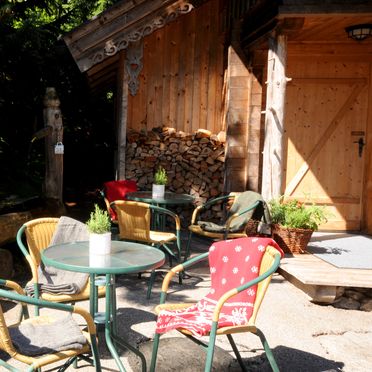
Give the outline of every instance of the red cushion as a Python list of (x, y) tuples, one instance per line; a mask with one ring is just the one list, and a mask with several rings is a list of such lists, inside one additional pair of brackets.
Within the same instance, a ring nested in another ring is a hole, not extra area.
[[(127, 192), (133, 192), (138, 190), (136, 182), (131, 180), (119, 180), (117, 181), (109, 181), (104, 183), (104, 192), (105, 196), (110, 203), (116, 200), (125, 200)], [(115, 211), (110, 208), (110, 216), (112, 220), (116, 220), (117, 218)]]

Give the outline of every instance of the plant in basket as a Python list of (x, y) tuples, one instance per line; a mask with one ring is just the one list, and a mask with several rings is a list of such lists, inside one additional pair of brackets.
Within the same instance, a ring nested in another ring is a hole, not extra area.
[(325, 206), (319, 206), (312, 203), (305, 203), (301, 202), (296, 199), (284, 200), (283, 196), (277, 199), (274, 199), (269, 202), (270, 214), (271, 214), (273, 238), (286, 253), (302, 253), (304, 252), (313, 232), (317, 230), (320, 224), (327, 221), (327, 215)]

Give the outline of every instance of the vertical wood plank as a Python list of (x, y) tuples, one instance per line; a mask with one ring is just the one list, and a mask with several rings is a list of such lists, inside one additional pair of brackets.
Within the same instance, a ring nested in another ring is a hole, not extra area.
[(220, 24), (219, 19), (219, 12), (212, 9), (211, 13), (210, 24), (210, 33), (211, 35), (209, 43), (209, 60), (208, 64), (209, 66), (208, 77), (207, 110), (207, 129), (215, 133), (216, 133), (221, 129), (217, 122), (217, 118), (216, 113), (221, 105), (222, 97), (221, 93), (221, 89), (217, 90), (218, 74), (220, 73), (219, 66), (218, 54), (219, 48), (219, 41), (218, 32)]
[(156, 61), (159, 57), (156, 48), (156, 40), (159, 33), (155, 32), (149, 36), (148, 43), (147, 66), (148, 70), (147, 81), (148, 82), (147, 87), (146, 116), (147, 122), (146, 129), (149, 130), (156, 126), (154, 122), (156, 107), (156, 83), (157, 79), (156, 77), (158, 72), (157, 69), (157, 65)]
[(194, 78), (192, 98), (193, 105), (192, 110), (192, 114), (191, 131), (196, 131), (200, 126), (200, 89), (201, 84), (200, 79), (200, 72), (201, 60), (204, 46), (203, 41), (203, 35), (200, 26), (203, 22), (197, 22), (196, 25), (195, 35), (194, 70), (193, 69)]
[[(154, 53), (155, 57), (154, 63), (156, 72), (154, 82), (154, 127), (161, 127), (163, 124), (162, 116), (163, 100), (162, 101), (163, 95), (163, 82), (162, 73), (164, 65), (164, 53)], [(156, 51), (160, 50), (164, 50), (164, 28), (159, 30), (161, 32), (157, 32), (155, 36), (155, 49)]]
[(209, 66), (210, 62), (209, 57), (212, 39), (211, 30), (211, 11), (213, 10), (211, 6), (211, 2), (206, 4), (205, 9), (203, 13), (204, 17), (204, 21), (200, 25), (200, 33), (201, 37), (200, 41), (201, 43), (199, 72), (199, 76), (198, 80), (200, 83), (199, 90), (200, 88), (199, 105), (199, 120), (198, 128), (211, 129), (207, 120), (208, 108), (207, 110), (208, 102), (208, 93), (209, 71)]
[[(363, 188), (363, 201), (364, 199), (363, 208), (363, 214), (365, 217), (362, 227), (364, 231), (366, 231), (370, 234), (372, 234), (372, 131), (367, 129), (366, 147), (366, 151), (365, 176)], [(372, 123), (372, 83), (370, 78), (369, 80), (367, 109), (368, 107), (367, 116), (367, 123), (368, 123)], [(369, 76), (372, 77), (372, 62), (369, 65)], [(370, 128), (371, 124), (369, 124)]]
[(194, 70), (195, 41), (196, 39), (196, 30), (195, 32), (197, 13), (192, 11), (189, 16), (188, 21), (186, 24), (186, 43), (185, 43), (188, 47), (187, 49), (188, 51), (186, 55), (185, 82), (185, 93), (184, 104), (185, 108), (184, 119), (184, 132), (192, 132), (193, 104), (193, 98), (194, 76), (193, 72)]
[(178, 104), (177, 99), (178, 84), (179, 68), (179, 51), (183, 44), (182, 39), (182, 19), (177, 19), (173, 24), (173, 31), (171, 34), (171, 39), (169, 47), (169, 53), (171, 54), (170, 67), (170, 84), (169, 115), (169, 119), (170, 125), (178, 130), (178, 123), (176, 122), (177, 114), (177, 108)]
[(262, 193), (263, 197), (267, 200), (280, 196), (282, 192), (283, 168), (283, 142), (284, 122), (286, 79), (285, 75), (287, 42), (285, 35), (279, 35), (275, 38), (269, 39), (267, 93), (266, 103), (265, 124), (265, 139), (263, 157), (263, 170)]
[(162, 74), (162, 83), (163, 87), (162, 92), (162, 100), (163, 104), (161, 108), (162, 116), (162, 121), (165, 126), (170, 126), (169, 110), (170, 90), (170, 79), (171, 79), (170, 75), (171, 55), (169, 51), (171, 40), (171, 36), (173, 28), (173, 24), (168, 24), (163, 30), (164, 35), (163, 36), (163, 46), (164, 50)]

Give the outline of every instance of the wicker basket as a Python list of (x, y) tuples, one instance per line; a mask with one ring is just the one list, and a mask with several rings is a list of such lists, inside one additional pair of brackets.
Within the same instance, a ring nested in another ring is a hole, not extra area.
[(305, 253), (308, 244), (312, 235), (313, 230), (309, 229), (289, 228), (285, 228), (276, 224), (272, 224), (272, 234), (273, 238), (284, 252), (285, 253), (294, 253), (296, 254), (301, 253)]
[(246, 232), (247, 236), (257, 236), (258, 232), (258, 229), (259, 221), (257, 220), (250, 219), (247, 224), (245, 230), (245, 234)]

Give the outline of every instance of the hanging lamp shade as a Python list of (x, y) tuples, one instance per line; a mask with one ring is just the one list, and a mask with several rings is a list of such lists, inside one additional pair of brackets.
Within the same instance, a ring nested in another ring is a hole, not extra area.
[(358, 24), (360, 25), (355, 25), (344, 28), (350, 38), (355, 39), (353, 40), (361, 41), (371, 36), (372, 36), (372, 24)]

